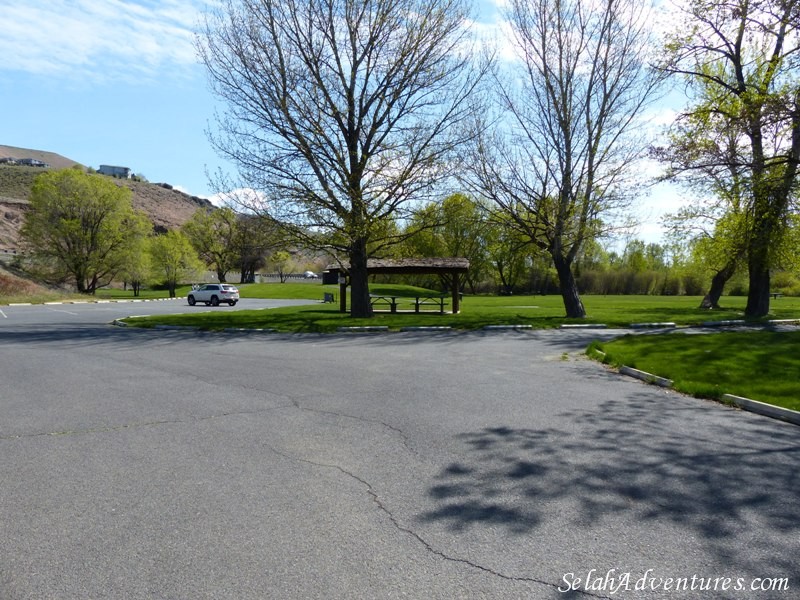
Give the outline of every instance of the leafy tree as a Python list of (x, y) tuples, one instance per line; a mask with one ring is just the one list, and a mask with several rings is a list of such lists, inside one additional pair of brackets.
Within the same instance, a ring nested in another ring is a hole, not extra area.
[(233, 244), (236, 251), (238, 266), (240, 273), (240, 283), (246, 283), (254, 281), (257, 270), (262, 268), (266, 265), (268, 252), (276, 248), (281, 247), (284, 243), (284, 239), (275, 223), (270, 219), (256, 215), (239, 215), (236, 228)]
[(645, 108), (654, 97), (660, 77), (648, 68), (647, 48), (651, 45), (646, 9), (634, 0), (589, 3), (578, 0), (509, 0), (508, 17), (521, 64), (510, 83), (498, 81), (500, 114), (491, 135), (483, 136), (474, 151), (468, 185), (491, 200), (511, 218), (508, 222), (553, 259), (567, 316), (579, 318), (586, 316), (572, 268), (583, 244), (605, 233), (615, 214), (625, 208), (634, 164), (645, 146), (632, 136)]
[[(456, 193), (448, 196), (440, 203), (430, 203), (416, 211), (410, 223), (410, 229), (417, 232), (407, 240), (406, 250), (417, 256), (428, 257), (462, 257), (470, 260), (470, 268), (465, 280), (473, 294), (477, 285), (486, 274), (487, 261), (485, 232), (486, 224), (481, 205), (465, 194)], [(452, 282), (450, 276), (442, 276), (446, 287), (452, 286)]]
[(747, 253), (747, 235), (748, 175), (741, 152), (741, 133), (727, 115), (736, 114), (742, 107), (736, 96), (721, 98), (708, 86), (701, 86), (697, 93), (697, 100), (691, 112), (680, 115), (672, 126), (667, 147), (654, 149), (653, 156), (669, 164), (665, 178), (679, 183), (695, 195), (692, 204), (666, 216), (664, 220), (674, 241), (690, 246), (696, 259), (702, 256), (702, 260), (712, 271), (710, 287), (700, 304), (700, 308), (719, 308), (719, 300), (726, 284), (739, 268)]
[(288, 251), (281, 250), (274, 253), (270, 258), (269, 262), (276, 270), (279, 276), (280, 283), (285, 283), (293, 265), (292, 256)]
[[(117, 276), (130, 285), (135, 297), (139, 297), (142, 284), (149, 279), (152, 270), (150, 252), (150, 237), (141, 236), (137, 236), (134, 242), (130, 244), (125, 255), (122, 269)], [(144, 227), (150, 226), (149, 221)]]
[(350, 262), (351, 316), (372, 316), (367, 277), (367, 257), (399, 239), (384, 234), (398, 230), (383, 226), (386, 220), (406, 217), (408, 202), (422, 199), (448, 174), (445, 158), (470, 132), (462, 126), (472, 111), (471, 98), (476, 82), (469, 74), (471, 63), (466, 53), (468, 25), (465, 0), (227, 0), (218, 12), (209, 12), (197, 44), (213, 88), (228, 110), (219, 120), (220, 135), (211, 138), (218, 152), (238, 167), (241, 187), (259, 191), (248, 199), (249, 208), (287, 225), (287, 230), (307, 244), (346, 255)]
[(21, 234), (35, 258), (52, 271), (67, 273), (80, 293), (93, 293), (99, 288), (112, 282), (131, 262), (136, 247), (152, 228), (146, 217), (132, 209), (129, 189), (117, 185), (110, 178), (85, 173), (75, 168), (44, 173), (36, 178), (31, 192), (30, 207)]
[(686, 163), (701, 169), (708, 165), (731, 168), (742, 175), (746, 202), (743, 213), (746, 251), (749, 277), (749, 290), (745, 315), (753, 317), (765, 316), (769, 312), (770, 272), (775, 263), (775, 251), (785, 231), (793, 197), (796, 193), (798, 165), (800, 161), (800, 79), (797, 60), (800, 49), (800, 21), (797, 2), (780, 0), (691, 0), (686, 10), (686, 19), (670, 42), (671, 60), (664, 70), (683, 76), (701, 101), (685, 113), (700, 123), (708, 122), (706, 139), (723, 131), (734, 138), (727, 142), (728, 151), (721, 154), (702, 148)]
[(213, 267), (220, 282), (226, 282), (226, 275), (238, 262), (238, 248), (236, 244), (236, 240), (238, 233), (238, 219), (236, 213), (228, 207), (209, 209), (198, 209), (183, 226), (183, 231), (200, 257), (209, 267)]
[(494, 269), (501, 290), (505, 293), (510, 293), (521, 284), (524, 276), (529, 267), (529, 251), (531, 247), (530, 241), (517, 228), (508, 226), (509, 216), (504, 213), (494, 213), (489, 216), (484, 223), (484, 231), (483, 235), (485, 239), (487, 259)]
[(176, 230), (171, 230), (164, 234), (156, 236), (151, 240), (149, 248), (154, 279), (161, 282), (168, 287), (170, 297), (175, 297), (177, 285), (195, 277), (203, 269), (203, 265), (185, 234)]

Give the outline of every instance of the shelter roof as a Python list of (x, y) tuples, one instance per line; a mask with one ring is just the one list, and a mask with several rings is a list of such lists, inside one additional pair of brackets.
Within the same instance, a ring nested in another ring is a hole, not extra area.
[[(467, 272), (470, 266), (468, 258), (408, 258), (406, 259), (368, 259), (367, 264), (367, 270), (372, 274), (406, 274), (448, 272)], [(349, 271), (349, 264), (340, 265), (334, 264), (327, 266), (325, 271), (336, 272)]]

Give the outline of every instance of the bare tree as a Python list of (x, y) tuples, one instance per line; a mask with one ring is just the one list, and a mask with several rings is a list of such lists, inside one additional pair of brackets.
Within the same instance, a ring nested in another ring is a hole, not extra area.
[(309, 243), (343, 254), (350, 261), (351, 316), (371, 316), (366, 266), (368, 255), (397, 240), (385, 232), (397, 232), (385, 221), (406, 216), (406, 204), (425, 197), (449, 172), (446, 159), (467, 128), (461, 127), (472, 111), (470, 96), (478, 79), (469, 55), (466, 0), (227, 0), (219, 11), (208, 14), (197, 45), (214, 90), (226, 105), (226, 113), (218, 118), (220, 134), (211, 138), (218, 152), (237, 166), (242, 185), (260, 192), (249, 196), (249, 210), (267, 214)]
[(632, 187), (631, 168), (646, 146), (633, 137), (642, 122), (643, 112), (655, 96), (661, 76), (649, 68), (647, 50), (652, 41), (647, 24), (647, 10), (636, 0), (511, 0), (507, 12), (520, 62), (505, 82), (498, 80), (500, 114), (490, 135), (483, 136), (470, 161), (469, 186), (494, 201), (499, 209), (510, 217), (507, 221), (551, 257), (556, 269), (567, 316), (579, 318), (585, 317), (572, 267), (583, 243), (604, 233), (616, 216), (626, 207)]

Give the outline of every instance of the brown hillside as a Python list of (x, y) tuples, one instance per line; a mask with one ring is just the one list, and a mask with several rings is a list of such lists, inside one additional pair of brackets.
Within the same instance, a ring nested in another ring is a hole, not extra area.
[[(181, 227), (199, 207), (207, 208), (212, 206), (208, 200), (198, 198), (170, 188), (167, 184), (157, 184), (120, 179), (115, 182), (132, 190), (132, 202), (134, 207), (145, 212), (156, 227), (170, 229)], [(4, 165), (0, 163), (0, 251), (19, 249), (19, 230), (23, 223), (34, 178), (45, 170), (35, 167)], [(48, 163), (53, 168), (67, 168), (80, 163), (54, 153), (16, 148), (0, 145), (0, 157), (25, 158), (33, 158)]]
[(54, 169), (69, 168), (79, 163), (55, 153), (51, 152), (0, 145), (0, 158), (10, 158), (19, 159), (30, 158), (42, 161)]

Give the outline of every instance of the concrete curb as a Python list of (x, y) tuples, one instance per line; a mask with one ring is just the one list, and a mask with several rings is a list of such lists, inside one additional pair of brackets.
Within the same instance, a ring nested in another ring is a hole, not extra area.
[(388, 326), (354, 326), (352, 327), (338, 327), (336, 332), (347, 333), (363, 333), (384, 332), (388, 332), (389, 329)]
[(800, 425), (800, 412), (742, 397), (729, 394), (724, 394), (721, 398), (725, 401), (731, 403), (744, 410), (765, 416), (789, 422), (796, 425)]
[(413, 332), (436, 331), (447, 331), (452, 330), (452, 326), (407, 326), (405, 327), (401, 327), (400, 330), (402, 332)]
[(746, 325), (747, 321), (740, 319), (730, 320), (708, 321), (702, 322), (700, 326), (707, 327), (720, 327), (735, 326)]
[(677, 327), (676, 323), (672, 322), (665, 322), (661, 323), (634, 323), (629, 326), (634, 329), (651, 328), (675, 328)]
[(528, 329), (532, 329), (532, 325), (528, 324), (511, 324), (509, 325), (487, 325), (482, 328), (484, 330), (511, 330)]
[(563, 324), (558, 327), (561, 329), (602, 329), (607, 328), (607, 324)]
[(618, 371), (622, 374), (627, 375), (635, 378), (661, 387), (670, 388), (673, 386), (673, 380), (668, 379), (653, 375), (649, 373), (623, 365)]
[[(754, 400), (730, 394), (723, 394), (721, 400), (737, 407), (743, 410), (764, 416), (784, 421), (796, 425), (800, 425), (800, 412)], [(673, 389), (673, 381), (669, 379), (664, 378), (623, 365), (619, 369), (619, 373), (630, 376), (645, 382), (666, 388)]]

